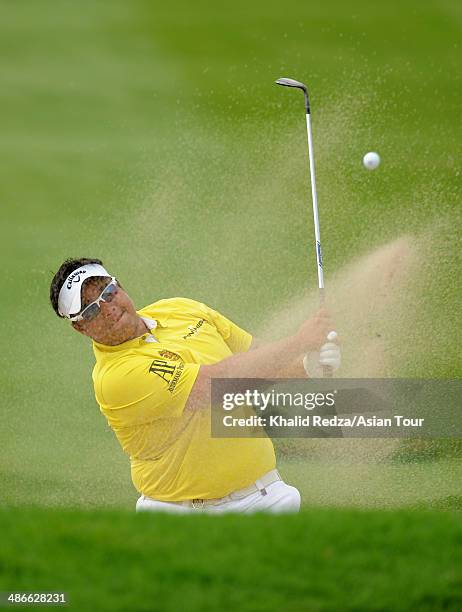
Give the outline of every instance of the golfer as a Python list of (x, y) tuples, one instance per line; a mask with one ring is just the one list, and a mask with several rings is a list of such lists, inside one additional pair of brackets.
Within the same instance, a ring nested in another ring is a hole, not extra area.
[(132, 481), (141, 495), (136, 504), (137, 511), (163, 511), (175, 513), (205, 512), (297, 512), (301, 503), (298, 490), (284, 482), (277, 471), (273, 446), (270, 438), (212, 438), (210, 432), (210, 387), (212, 378), (269, 378), (307, 376), (303, 362), (306, 351), (317, 351), (322, 346), (320, 364), (337, 368), (340, 360), (338, 345), (324, 342), (331, 326), (327, 313), (321, 310), (303, 324), (296, 334), (276, 342), (258, 345), (251, 335), (208, 306), (186, 298), (163, 299), (137, 311), (132, 301), (116, 278), (106, 270), (99, 259), (66, 259), (55, 275), (50, 286), (50, 299), (56, 314), (69, 320), (75, 330), (91, 338), (96, 359), (92, 377), (96, 400), (124, 450), (130, 457)]

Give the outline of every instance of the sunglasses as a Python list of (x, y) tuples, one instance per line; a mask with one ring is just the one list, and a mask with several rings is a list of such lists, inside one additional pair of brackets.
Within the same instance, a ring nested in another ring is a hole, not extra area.
[(111, 302), (117, 293), (118, 289), (118, 284), (116, 278), (111, 276), (111, 281), (103, 290), (97, 299), (89, 304), (78, 314), (69, 318), (72, 322), (81, 321), (83, 320), (88, 322), (94, 319), (101, 312), (100, 303), (103, 302)]

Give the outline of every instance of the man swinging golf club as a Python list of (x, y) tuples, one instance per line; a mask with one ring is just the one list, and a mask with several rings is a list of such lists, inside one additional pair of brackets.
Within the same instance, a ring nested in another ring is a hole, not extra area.
[(304, 357), (307, 351), (319, 351), (319, 367), (339, 368), (340, 352), (336, 343), (325, 341), (332, 326), (325, 310), (321, 309), (303, 323), (297, 333), (279, 341), (260, 345), (244, 330), (208, 306), (186, 298), (163, 299), (137, 311), (132, 301), (119, 282), (103, 265), (99, 259), (66, 259), (55, 275), (50, 286), (50, 300), (57, 315), (70, 321), (74, 329), (92, 339), (96, 362), (93, 372), (93, 382), (97, 402), (125, 452), (130, 456), (132, 480), (141, 495), (136, 505), (137, 510), (183, 513), (202, 511), (214, 513), (267, 511), (277, 513), (299, 511), (300, 497), (298, 490), (284, 482), (277, 471), (273, 446), (269, 438), (212, 438), (210, 432), (210, 387), (212, 378), (269, 378), (306, 376)]

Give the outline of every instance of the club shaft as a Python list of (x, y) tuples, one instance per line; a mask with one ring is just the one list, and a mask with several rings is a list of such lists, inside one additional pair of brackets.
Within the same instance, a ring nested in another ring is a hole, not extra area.
[[(316, 182), (315, 176), (314, 157), (312, 138), (311, 122), (310, 113), (308, 107), (306, 114), (307, 133), (310, 171), (310, 172), (313, 212), (315, 235), (318, 277), (319, 295), (319, 300), (320, 306), (324, 305), (325, 299), (323, 269), (320, 229), (318, 210)], [(323, 378), (331, 378), (333, 374), (332, 368), (328, 366), (322, 366)]]
[[(281, 78), (276, 81), (277, 84), (300, 89), (303, 91), (305, 100), (305, 107), (307, 131), (308, 146), (312, 200), (315, 235), (315, 240), (318, 278), (319, 296), (319, 300), (320, 306), (324, 306), (325, 297), (324, 294), (324, 286), (323, 267), (321, 243), (316, 184), (311, 124), (309, 96), (308, 95), (307, 87), (302, 83), (293, 79), (285, 78)], [(328, 366), (323, 366), (323, 377), (330, 378), (333, 374), (332, 368)]]
[(310, 113), (306, 113), (307, 134), (310, 172), (312, 199), (313, 213), (315, 234), (318, 280), (318, 284), (320, 291), (320, 299), (322, 304), (324, 298), (324, 288), (323, 267), (319, 219), (318, 210), (317, 195), (315, 174), (314, 157), (312, 139), (312, 134)]

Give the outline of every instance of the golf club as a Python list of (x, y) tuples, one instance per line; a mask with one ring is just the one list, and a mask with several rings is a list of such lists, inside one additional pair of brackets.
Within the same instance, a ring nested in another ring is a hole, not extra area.
[[(278, 78), (275, 83), (282, 86), (296, 88), (302, 90), (304, 94), (308, 143), (309, 160), (311, 184), (312, 201), (315, 233), (318, 281), (320, 305), (322, 306), (325, 300), (324, 289), (323, 264), (322, 255), (318, 209), (316, 185), (315, 177), (314, 156), (312, 140), (312, 136), (310, 112), (310, 105), (308, 93), (306, 85), (299, 81), (289, 78)], [(332, 377), (332, 369), (328, 366), (323, 366), (323, 373), (324, 377)]]

